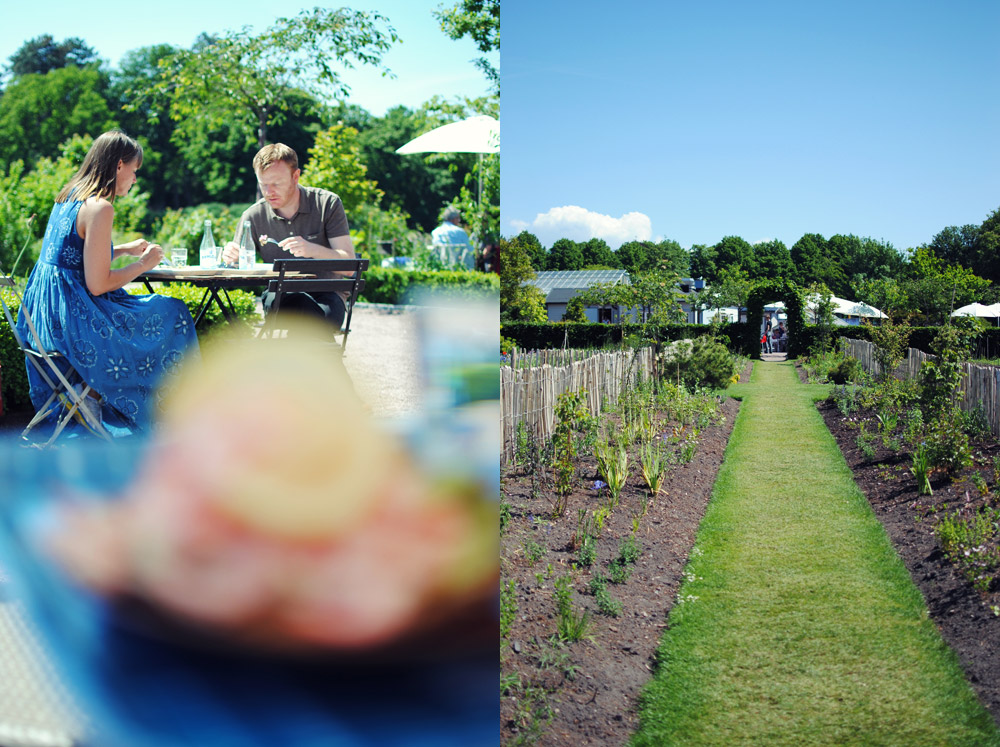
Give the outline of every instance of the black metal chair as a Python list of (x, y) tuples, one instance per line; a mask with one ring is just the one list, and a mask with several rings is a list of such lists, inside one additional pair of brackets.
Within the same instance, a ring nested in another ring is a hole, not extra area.
[(353, 259), (279, 259), (274, 261), (273, 267), (279, 274), (279, 278), (269, 281), (267, 290), (275, 295), (261, 333), (261, 337), (272, 336), (276, 330), (282, 328), (278, 312), (284, 295), (288, 293), (346, 292), (347, 296), (345, 304), (345, 317), (341, 329), (333, 334), (341, 336), (340, 351), (345, 352), (354, 306), (360, 293), (364, 290), (365, 282), (361, 274), (369, 268), (369, 260), (357, 257)]

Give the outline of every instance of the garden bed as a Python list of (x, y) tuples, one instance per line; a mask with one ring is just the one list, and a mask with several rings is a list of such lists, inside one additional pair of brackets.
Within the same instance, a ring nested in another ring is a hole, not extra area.
[[(638, 726), (638, 699), (655, 666), (655, 653), (671, 610), (738, 411), (738, 401), (726, 398), (717, 407), (722, 419), (701, 429), (691, 461), (672, 465), (662, 492), (642, 510), (649, 493), (639, 470), (638, 445), (629, 453), (630, 477), (596, 540), (595, 560), (589, 567), (581, 564), (579, 542), (575, 543), (581, 508), (591, 512), (607, 500), (606, 491), (593, 489), (598, 476), (595, 457), (585, 452), (578, 458), (575, 481), (563, 514), (554, 519), (552, 478), (535, 483), (528, 469), (514, 465), (503, 469), (502, 495), (509, 512), (502, 538), (502, 609), (515, 610), (509, 619), (510, 629), (501, 641), (501, 744), (624, 745)], [(585, 636), (570, 642), (559, 636), (558, 585), (566, 585), (568, 580), (574, 614), (588, 616)], [(606, 584), (607, 595), (601, 604), (590, 586), (595, 575), (609, 576), (632, 535), (639, 551), (626, 582)], [(616, 424), (621, 424), (619, 415), (604, 415)], [(620, 604), (618, 616), (607, 612)]]
[[(860, 421), (874, 422), (874, 413), (859, 411), (845, 417), (832, 401), (822, 401), (818, 408), (841, 450), (858, 486), (864, 493), (925, 600), (931, 617), (945, 640), (958, 655), (970, 683), (995, 720), (1000, 724), (1000, 589), (994, 576), (984, 591), (977, 590), (962, 568), (947, 558), (934, 528), (945, 516), (970, 518), (980, 511), (990, 512), (1000, 506), (1000, 484), (995, 473), (994, 460), (1000, 458), (1000, 447), (995, 438), (972, 440), (973, 466), (964, 469), (953, 478), (938, 473), (931, 480), (933, 495), (918, 495), (917, 480), (911, 471), (912, 454), (905, 449), (895, 451), (885, 446), (879, 438), (871, 441), (866, 455), (859, 442)], [(998, 537), (995, 533), (984, 553), (996, 558)]]

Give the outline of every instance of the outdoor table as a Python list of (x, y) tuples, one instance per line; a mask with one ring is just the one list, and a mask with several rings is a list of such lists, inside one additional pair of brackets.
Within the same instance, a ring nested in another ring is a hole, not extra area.
[(153, 292), (152, 282), (185, 282), (205, 289), (197, 313), (193, 316), (196, 327), (213, 303), (219, 308), (227, 322), (233, 322), (238, 316), (227, 290), (265, 285), (270, 281), (280, 277), (271, 264), (259, 264), (248, 270), (242, 270), (235, 268), (205, 268), (197, 266), (172, 267), (159, 266), (143, 273), (135, 279), (144, 283), (149, 292)]

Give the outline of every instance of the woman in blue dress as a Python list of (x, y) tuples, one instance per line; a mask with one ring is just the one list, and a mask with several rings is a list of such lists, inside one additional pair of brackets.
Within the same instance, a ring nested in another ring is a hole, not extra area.
[[(41, 254), (27, 282), (23, 300), (45, 349), (62, 353), (78, 375), (98, 396), (87, 400), (90, 409), (107, 424), (135, 432), (149, 429), (156, 393), (164, 376), (173, 373), (185, 355), (198, 350), (193, 320), (183, 301), (157, 295), (131, 295), (122, 288), (161, 261), (164, 249), (141, 238), (118, 246), (112, 246), (113, 200), (126, 195), (134, 183), (143, 157), (141, 145), (119, 130), (104, 133), (95, 140), (82, 165), (58, 195), (46, 229)], [(53, 391), (28, 364), (30, 396), (37, 410), (44, 404)], [(112, 270), (112, 259), (123, 255), (136, 256), (136, 261)], [(16, 324), (23, 340), (32, 341), (23, 313)]]

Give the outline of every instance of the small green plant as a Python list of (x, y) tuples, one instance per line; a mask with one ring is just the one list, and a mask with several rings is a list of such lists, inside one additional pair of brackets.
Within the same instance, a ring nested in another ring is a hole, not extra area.
[(520, 464), (526, 464), (530, 463), (531, 446), (528, 427), (524, 420), (517, 424), (515, 431), (515, 463)]
[(1000, 563), (997, 548), (992, 541), (996, 535), (998, 514), (997, 510), (986, 508), (978, 511), (968, 519), (962, 517), (958, 512), (943, 516), (935, 526), (935, 533), (947, 558), (958, 566), (964, 575), (979, 591), (987, 592), (993, 583), (996, 571)]
[(848, 417), (857, 407), (856, 395), (853, 387), (849, 389), (846, 385), (839, 387), (835, 387), (831, 395), (838, 410), (844, 417)]
[(855, 381), (858, 376), (860, 368), (859, 362), (854, 357), (845, 357), (828, 370), (827, 377), (830, 382), (837, 385), (843, 385)]
[(607, 581), (601, 573), (597, 572), (591, 579), (589, 586), (590, 591), (595, 598), (598, 609), (601, 613), (611, 617), (618, 617), (622, 614), (623, 606), (621, 602), (612, 598), (607, 588)]
[(862, 421), (859, 434), (856, 439), (856, 444), (867, 462), (874, 461), (876, 454), (874, 443), (875, 438), (874, 434), (867, 433), (864, 422)]
[(579, 546), (577, 557), (578, 562), (581, 566), (588, 567), (592, 565), (596, 560), (596, 540), (591, 536), (585, 535)]
[(980, 496), (984, 497), (989, 494), (989, 488), (985, 479), (979, 471), (974, 471), (970, 477), (972, 482)]
[(557, 634), (562, 641), (579, 641), (586, 637), (590, 624), (590, 614), (585, 610), (577, 612), (574, 607), (572, 599), (572, 580), (568, 574), (555, 580), (554, 584), (558, 615), (558, 627)]
[(929, 457), (933, 466), (942, 469), (950, 474), (954, 474), (966, 467), (971, 466), (972, 458), (968, 435), (962, 429), (960, 424), (952, 417), (942, 416), (931, 423), (926, 434), (926, 443)]
[(627, 482), (628, 476), (628, 453), (625, 448), (619, 447), (615, 452), (607, 465), (608, 473), (604, 476), (607, 483), (612, 506), (617, 506), (621, 492)]
[(966, 434), (972, 438), (977, 439), (983, 439), (988, 438), (991, 434), (991, 427), (986, 412), (982, 406), (977, 405), (969, 412), (959, 410), (962, 421), (962, 427)]
[(546, 548), (533, 539), (527, 538), (522, 542), (522, 546), (526, 560), (528, 561), (529, 567), (535, 565), (547, 552)]
[(505, 532), (509, 524), (511, 517), (511, 510), (510, 505), (506, 500), (501, 500), (500, 507), (500, 530), (501, 536)]
[(933, 492), (930, 482), (930, 477), (933, 467), (925, 444), (920, 444), (913, 455), (913, 462), (910, 470), (916, 478), (917, 484), (918, 495), (931, 495)]
[(500, 637), (504, 641), (508, 636), (515, 620), (518, 609), (516, 589), (516, 583), (512, 578), (501, 584), (500, 593)]
[(658, 441), (647, 441), (640, 448), (640, 460), (641, 472), (650, 494), (650, 498), (654, 499), (660, 492), (664, 478), (667, 472), (667, 462), (662, 453)]

